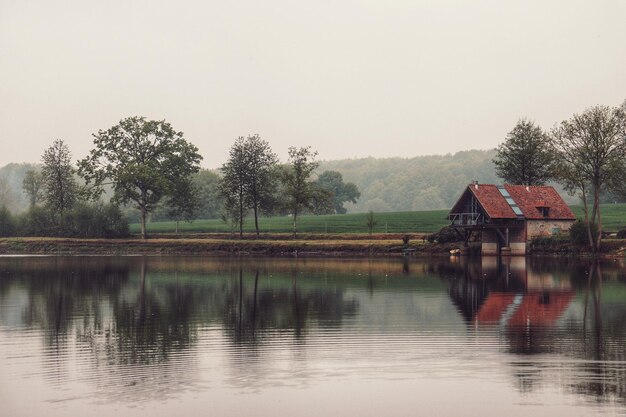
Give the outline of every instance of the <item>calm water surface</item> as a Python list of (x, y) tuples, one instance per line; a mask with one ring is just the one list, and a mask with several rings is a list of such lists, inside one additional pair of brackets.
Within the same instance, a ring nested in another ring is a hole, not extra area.
[(564, 260), (486, 259), (392, 260), (159, 257), (1, 257), (0, 262), (0, 416), (211, 416), (505, 416), (626, 416), (626, 265), (614, 261), (597, 264)]

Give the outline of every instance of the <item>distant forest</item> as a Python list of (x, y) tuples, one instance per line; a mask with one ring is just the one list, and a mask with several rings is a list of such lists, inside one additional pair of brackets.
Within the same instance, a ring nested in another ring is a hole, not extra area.
[[(321, 161), (317, 173), (329, 170), (337, 171), (343, 174), (344, 181), (356, 183), (361, 195), (356, 204), (346, 203), (347, 212), (365, 212), (371, 210), (375, 212), (410, 211), (451, 208), (465, 186), (474, 180), (484, 183), (502, 183), (501, 179), (496, 176), (493, 161), (495, 150), (472, 150), (443, 155), (420, 156), (411, 158), (367, 158)], [(38, 164), (22, 163), (12, 163), (0, 168), (0, 206), (4, 205), (14, 213), (22, 212), (28, 208), (28, 201), (22, 190), (22, 181), (26, 172), (30, 169), (37, 168)], [(577, 198), (568, 196), (558, 188), (569, 204), (578, 204)]]
[(429, 210), (447, 208), (451, 207), (465, 186), (474, 180), (484, 183), (498, 182), (492, 161), (496, 151), (470, 150), (444, 155), (421, 156), (410, 158), (369, 158), (326, 161), (320, 163), (320, 171), (334, 170), (343, 174), (345, 181), (355, 183), (362, 194), (357, 203), (345, 205), (349, 212), (362, 212), (371, 210), (375, 212)]

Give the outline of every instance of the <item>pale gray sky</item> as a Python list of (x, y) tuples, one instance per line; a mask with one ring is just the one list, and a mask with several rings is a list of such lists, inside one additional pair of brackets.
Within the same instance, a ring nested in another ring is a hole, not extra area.
[(44, 149), (56, 138), (65, 139), (77, 160), (90, 150), (94, 131), (110, 127), (126, 116), (141, 115), (154, 119), (165, 119), (201, 149), (206, 167), (218, 167), (225, 160), (229, 146), (237, 136), (258, 132), (284, 160), (287, 147), (310, 145), (324, 158), (412, 156), (496, 146), (520, 117), (530, 117), (546, 128), (594, 104), (619, 105), (626, 97), (626, 1), (577, 1), (573, 0), (509, 1), (382, 0), (248, 1), (58, 1), (0, 0), (0, 163), (38, 161)]

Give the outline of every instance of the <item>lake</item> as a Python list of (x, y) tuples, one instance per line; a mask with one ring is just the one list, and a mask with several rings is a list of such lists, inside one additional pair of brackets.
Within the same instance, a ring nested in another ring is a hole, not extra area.
[(586, 262), (564, 259), (484, 258), (420, 259), (129, 257), (0, 257), (0, 416), (243, 416), (553, 416), (626, 415), (626, 266), (623, 261)]

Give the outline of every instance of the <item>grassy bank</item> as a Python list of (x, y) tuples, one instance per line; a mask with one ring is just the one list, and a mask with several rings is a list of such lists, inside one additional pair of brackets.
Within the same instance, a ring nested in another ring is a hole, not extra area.
[[(375, 213), (377, 224), (374, 228), (373, 233), (435, 232), (447, 224), (447, 210), (433, 210), (435, 211)], [(309, 215), (300, 217), (298, 221), (298, 231), (305, 233), (368, 233), (365, 217), (366, 213), (354, 213), (341, 215)], [(181, 222), (179, 226), (181, 232), (220, 233), (230, 232), (231, 228), (218, 218), (209, 220), (196, 220), (192, 223)], [(280, 217), (263, 217), (259, 219), (259, 227), (263, 233), (290, 233), (293, 228), (293, 218), (288, 216)], [(175, 231), (175, 222), (156, 222), (148, 224), (148, 232), (155, 233), (171, 233)], [(244, 224), (244, 230), (251, 233), (254, 229), (254, 221), (252, 217), (248, 217)], [(131, 233), (139, 233), (139, 224), (131, 224)]]
[[(8, 238), (0, 239), (0, 254), (104, 254), (119, 255), (142, 254), (148, 255), (169, 254), (187, 254), (210, 255), (228, 254), (291, 255), (339, 255), (344, 254), (367, 255), (373, 254), (388, 255), (402, 255), (405, 248), (401, 239), (374, 238), (357, 239), (284, 239), (259, 239), (187, 238), (152, 238), (147, 240), (135, 239), (79, 239), (57, 238)], [(446, 253), (458, 244), (444, 245), (428, 244), (415, 238), (408, 247), (412, 252), (435, 253)]]
[[(447, 217), (448, 210), (381, 213), (374, 214), (378, 224), (374, 227), (374, 233), (432, 233), (449, 224)], [(365, 213), (352, 213), (354, 214), (337, 215), (303, 216), (299, 219), (298, 226), (299, 231), (306, 233), (327, 234), (363, 234), (368, 232), (366, 225)], [(602, 206), (603, 225), (605, 230), (616, 231), (626, 226), (626, 204), (607, 204)], [(211, 220), (197, 220), (192, 223), (180, 223), (179, 227), (181, 232), (190, 233), (230, 233), (230, 228), (219, 219)], [(259, 220), (261, 230), (265, 233), (289, 233), (293, 226), (291, 216), (282, 217), (264, 217)], [(156, 222), (148, 224), (148, 231), (152, 233), (173, 233), (175, 229), (175, 222)], [(253, 219), (249, 217), (244, 224), (244, 230), (251, 233), (254, 229)], [(578, 218), (583, 218), (582, 206), (571, 206)], [(131, 224), (131, 233), (139, 233), (139, 224)]]
[[(328, 256), (341, 256), (345, 255), (366, 256), (374, 255), (395, 256), (414, 254), (429, 256), (437, 255), (448, 256), (450, 250), (460, 248), (463, 243), (455, 242), (446, 244), (428, 243), (418, 235), (411, 235), (410, 245), (404, 245), (400, 235), (375, 235), (371, 236), (357, 235), (307, 235), (295, 240), (284, 235), (277, 234), (264, 236), (256, 240), (253, 235), (248, 235), (241, 239), (199, 235), (192, 237), (186, 235), (170, 236), (154, 236), (148, 240), (134, 239), (85, 239), (63, 238), (0, 238), (0, 254), (91, 255), (227, 255)], [(566, 239), (548, 239), (534, 240), (529, 248), (529, 254), (557, 256), (591, 256), (586, 247), (575, 247)], [(601, 257), (623, 257), (626, 253), (626, 239), (607, 239), (603, 242)], [(480, 254), (480, 243), (471, 243), (471, 253)]]

